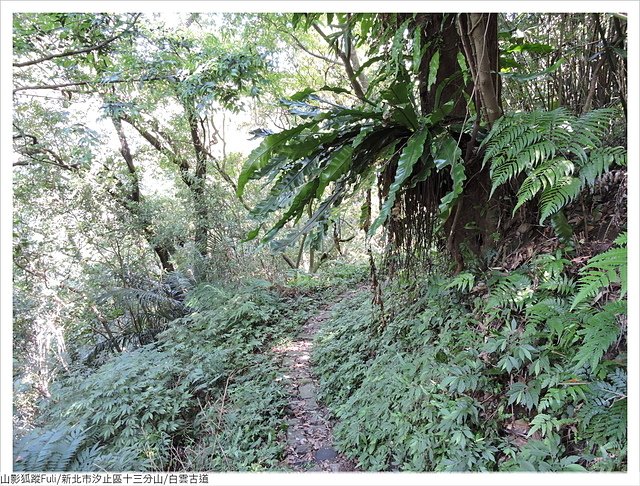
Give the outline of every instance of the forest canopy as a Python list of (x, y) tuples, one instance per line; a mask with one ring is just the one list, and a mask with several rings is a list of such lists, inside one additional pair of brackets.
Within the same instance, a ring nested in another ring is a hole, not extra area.
[(26, 471), (96, 470), (193, 471), (623, 471), (627, 469), (627, 122), (627, 13), (46, 13), (19, 13), (13, 15), (13, 385), (14, 469)]

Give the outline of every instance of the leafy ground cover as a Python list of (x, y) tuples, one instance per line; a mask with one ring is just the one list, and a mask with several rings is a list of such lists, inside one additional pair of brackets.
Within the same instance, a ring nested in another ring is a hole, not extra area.
[(351, 300), (340, 304), (318, 338), (314, 358), (320, 378), (321, 394), (338, 422), (333, 432), (340, 450), (366, 470), (451, 471), (551, 471), (620, 470), (626, 467), (626, 301), (617, 293), (601, 306), (585, 305), (584, 296), (601, 292), (609, 277), (619, 281), (620, 251), (616, 248), (593, 258), (582, 270), (577, 284), (567, 273), (570, 262), (559, 254), (543, 254), (512, 272), (464, 273), (452, 278), (430, 277), (409, 285), (397, 280), (386, 292), (388, 314), (383, 320), (372, 304), (370, 292), (364, 291)]

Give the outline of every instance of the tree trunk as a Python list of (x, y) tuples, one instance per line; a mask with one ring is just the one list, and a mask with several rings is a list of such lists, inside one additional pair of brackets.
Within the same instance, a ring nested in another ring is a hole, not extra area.
[[(456, 31), (455, 14), (440, 14), (432, 13), (417, 18), (415, 22), (422, 22), (421, 26), (423, 43), (432, 41), (421, 62), (420, 71), (418, 76), (419, 82), (420, 103), (423, 116), (431, 113), (436, 107), (437, 89), (441, 87), (439, 106), (451, 100), (455, 103), (449, 116), (453, 118), (463, 118), (467, 112), (464, 94), (465, 90), (464, 81), (457, 57), (462, 48), (460, 39)], [(439, 51), (439, 60), (435, 82), (429, 89), (428, 80), (431, 60), (437, 51)]]
[[(416, 17), (416, 25), (421, 24), (424, 42), (432, 41), (428, 50), (422, 60), (418, 78), (421, 110), (425, 116), (449, 101), (453, 101), (453, 108), (448, 116), (452, 121), (470, 118), (469, 104), (473, 102), (476, 114), (483, 114), (486, 122), (490, 125), (502, 115), (498, 69), (497, 14), (439, 14), (433, 13)], [(477, 152), (476, 136), (481, 119), (477, 115), (472, 135), (459, 135), (467, 179), (463, 193), (445, 226), (447, 237), (447, 247), (457, 264), (457, 272), (464, 267), (463, 247), (477, 257), (491, 248), (496, 227), (494, 203), (489, 200), (490, 184), (488, 166), (483, 168), (481, 157)], [(439, 50), (439, 61), (435, 81), (430, 88), (428, 82), (430, 65), (435, 52)], [(462, 52), (470, 71), (472, 83), (466, 85), (458, 57)], [(471, 97), (471, 101), (466, 101), (465, 94)]]
[(125, 160), (131, 179), (132, 188), (127, 197), (128, 201), (125, 205), (137, 220), (142, 228), (143, 234), (145, 238), (159, 259), (163, 270), (167, 272), (173, 272), (175, 269), (169, 258), (174, 249), (153, 242), (155, 235), (151, 223), (146, 216), (142, 215), (140, 211), (140, 206), (142, 199), (137, 171), (120, 119), (114, 116), (111, 119), (118, 136), (120, 144), (120, 152)]
[(206, 152), (198, 131), (198, 122), (193, 106), (187, 106), (186, 111), (191, 136), (196, 158), (195, 175), (191, 188), (195, 209), (196, 216), (195, 227), (195, 244), (198, 251), (203, 257), (207, 255), (208, 223), (208, 205), (205, 199), (206, 177), (207, 173), (206, 162)]
[(482, 108), (487, 122), (491, 125), (503, 114), (499, 99), (498, 56), (497, 31), (497, 14), (472, 14), (461, 14), (462, 25), (467, 29), (460, 34), (468, 38), (475, 68), (475, 89), (479, 92)]

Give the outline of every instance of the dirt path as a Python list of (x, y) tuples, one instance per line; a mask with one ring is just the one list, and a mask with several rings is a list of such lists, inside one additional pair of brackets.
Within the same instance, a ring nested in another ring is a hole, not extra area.
[[(333, 446), (332, 427), (328, 412), (324, 406), (317, 401), (317, 381), (313, 374), (310, 359), (315, 335), (325, 321), (330, 318), (334, 304), (323, 309), (319, 313), (307, 320), (300, 333), (289, 345), (274, 350), (282, 356), (282, 365), (285, 379), (287, 379), (290, 393), (288, 427), (286, 438), (286, 449), (283, 464), (297, 472), (314, 471), (343, 472), (356, 470), (354, 464), (338, 453)], [(351, 290), (343, 294), (337, 299), (336, 303), (352, 295), (355, 291)]]

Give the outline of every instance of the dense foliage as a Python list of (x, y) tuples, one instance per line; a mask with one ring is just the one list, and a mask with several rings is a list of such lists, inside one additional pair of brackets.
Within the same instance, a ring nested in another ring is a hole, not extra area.
[[(466, 272), (453, 278), (430, 278), (415, 284), (398, 282), (386, 298), (392, 305), (385, 322), (373, 315), (367, 292), (337, 307), (333, 319), (319, 336), (316, 359), (325, 400), (339, 421), (335, 431), (339, 445), (368, 470), (507, 471), (617, 470), (625, 467), (627, 422), (625, 352), (626, 301), (617, 299), (596, 310), (581, 299), (587, 284), (584, 277), (577, 284), (567, 273), (569, 261), (558, 254), (542, 254), (509, 274), (493, 271), (478, 276)], [(587, 267), (606, 265), (598, 261), (607, 260), (611, 269), (625, 266), (610, 253), (594, 257)], [(591, 289), (600, 291), (610, 283), (602, 281)]]
[(282, 447), (275, 441), (283, 423), (283, 409), (286, 404), (283, 384), (276, 381), (277, 368), (269, 352), (270, 347), (294, 331), (303, 314), (295, 314), (296, 303), (272, 290), (267, 282), (259, 282), (232, 292), (204, 284), (194, 289), (188, 300), (190, 315), (176, 321), (151, 344), (112, 357), (103, 365), (76, 374), (52, 392), (54, 399), (44, 410), (43, 427), (33, 430), (16, 449), (16, 467), (22, 470), (145, 470), (187, 469), (198, 470), (257, 470), (275, 466)]
[(16, 13), (13, 20), (13, 138), (14, 466), (16, 470), (287, 471), (292, 379), (278, 350), (297, 340), (305, 323), (319, 324), (309, 368), (319, 381), (319, 397), (331, 415), (335, 449), (361, 471), (619, 471), (627, 469), (627, 99), (626, 14), (459, 13), (161, 14), (65, 13)]

